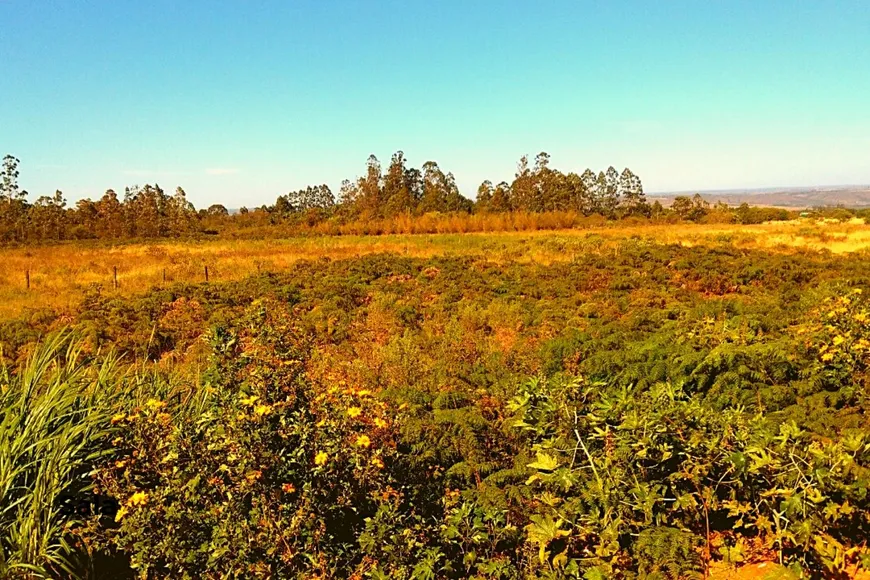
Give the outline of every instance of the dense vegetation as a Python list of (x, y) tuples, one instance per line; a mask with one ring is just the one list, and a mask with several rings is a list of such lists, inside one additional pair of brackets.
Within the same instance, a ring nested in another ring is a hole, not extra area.
[(728, 244), (688, 248), (628, 239), (614, 245), (590, 238), (538, 240), (576, 258), (551, 265), (486, 260), (486, 255), (419, 259), (388, 255), (304, 262), (285, 274), (265, 274), (234, 283), (169, 286), (132, 299), (110, 296), (95, 286), (72, 315), (39, 309), (0, 324), (3, 371), (0, 375), (0, 566), (6, 576), (90, 574), (119, 578), (118, 564), (144, 577), (211, 578), (355, 577), (360, 578), (685, 578), (718, 562), (780, 561), (800, 576), (843, 578), (870, 564), (866, 544), (870, 530), (870, 429), (867, 425), (870, 320), (869, 261), (814, 252), (774, 253), (738, 249)]
[[(279, 196), (274, 204), (231, 212), (219, 203), (197, 211), (181, 186), (170, 196), (158, 184), (127, 187), (122, 196), (110, 189), (98, 200), (82, 199), (70, 208), (61, 191), (41, 196), (32, 203), (18, 184), (19, 160), (7, 154), (0, 172), (0, 242), (35, 242), (90, 239), (106, 240), (172, 238), (206, 235), (242, 236), (276, 236), (311, 232), (325, 234), (430, 233), (448, 231), (485, 231), (564, 228), (584, 224), (584, 218), (706, 222), (750, 224), (787, 219), (797, 214), (781, 209), (742, 206), (733, 209), (722, 203), (712, 206), (699, 196), (676, 198), (671, 208), (665, 208), (657, 201), (648, 204), (640, 177), (627, 168), (620, 172), (613, 167), (597, 172), (588, 169), (580, 175), (551, 168), (548, 154), (541, 152), (531, 166), (525, 156), (519, 161), (513, 182), (482, 182), (473, 201), (460, 193), (453, 175), (429, 160), (420, 169), (409, 166), (402, 152), (395, 153), (385, 172), (375, 155), (369, 156), (364, 177), (343, 182), (337, 198), (327, 185), (311, 186)], [(856, 213), (842, 209), (838, 217), (850, 217)]]

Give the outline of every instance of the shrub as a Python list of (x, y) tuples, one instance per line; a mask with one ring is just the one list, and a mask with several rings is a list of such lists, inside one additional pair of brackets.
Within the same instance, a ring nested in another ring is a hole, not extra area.
[(256, 578), (291, 577), (301, 572), (343, 576), (360, 563), (357, 539), (368, 517), (377, 512), (376, 494), (389, 493), (389, 468), (395, 454), (394, 430), (395, 414), (368, 391), (349, 385), (313, 385), (304, 374), (311, 345), (285, 307), (257, 304), (236, 328), (216, 329), (211, 333), (213, 355), (207, 383), (194, 393), (177, 386), (168, 397), (144, 394), (131, 402), (120, 420), (125, 430), (113, 443), (119, 455), (99, 472), (100, 485), (122, 505), (114, 517), (119, 529), (104, 529), (104, 543), (131, 552), (133, 565), (141, 574), (215, 578), (236, 577)]

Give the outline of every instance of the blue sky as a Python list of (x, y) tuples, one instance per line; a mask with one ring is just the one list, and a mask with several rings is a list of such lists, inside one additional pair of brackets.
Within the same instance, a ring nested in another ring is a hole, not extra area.
[(870, 183), (870, 3), (865, 0), (809, 1), (731, 1), (427, 0), (274, 0), (96, 1), (0, 0), (0, 155), (11, 152), (21, 159), (22, 184), (34, 196), (60, 189), (72, 200), (131, 184), (157, 181), (166, 190), (182, 184), (195, 204), (260, 205), (289, 190), (324, 181), (336, 191), (342, 179), (362, 174), (367, 156), (374, 152), (386, 166), (392, 153), (401, 148), (415, 167), (431, 159), (455, 174), (463, 193), (472, 197), (482, 179), (510, 180), (520, 155), (549, 151), (553, 165), (566, 171), (628, 166), (642, 177), (647, 191)]

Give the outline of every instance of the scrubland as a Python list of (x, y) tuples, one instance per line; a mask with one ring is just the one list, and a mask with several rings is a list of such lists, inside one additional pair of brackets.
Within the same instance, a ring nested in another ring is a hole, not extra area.
[[(383, 252), (421, 258), (443, 255), (479, 255), (497, 264), (514, 261), (546, 263), (570, 260), (578, 253), (617, 242), (625, 238), (639, 238), (665, 244), (696, 245), (727, 244), (742, 248), (781, 251), (797, 249), (826, 250), (836, 254), (856, 252), (870, 247), (870, 228), (861, 219), (846, 223), (804, 220), (754, 225), (676, 223), (655, 225), (646, 224), (630, 225), (618, 221), (613, 225), (553, 231), (482, 232), (408, 235), (403, 234), (293, 237), (282, 239), (267, 239), (155, 241), (144, 243), (73, 243), (0, 249), (0, 317), (17, 315), (27, 308), (48, 307), (65, 311), (73, 309), (87, 290), (99, 284), (106, 291), (128, 296), (177, 282), (191, 283), (204, 281), (206, 267), (211, 282), (239, 280), (253, 274), (284, 271), (301, 260), (322, 259), (344, 259)], [(26, 286), (29, 272), (30, 290)], [(118, 283), (115, 287), (115, 267)]]
[[(870, 228), (861, 224), (799, 221), (764, 225), (626, 225), (545, 232), (317, 237), (3, 248), (0, 366), (0, 577), (187, 578), (687, 578), (762, 573), (794, 578), (856, 578), (870, 567), (870, 431), (868, 419), (870, 372)], [(29, 268), (32, 288), (22, 287)]]

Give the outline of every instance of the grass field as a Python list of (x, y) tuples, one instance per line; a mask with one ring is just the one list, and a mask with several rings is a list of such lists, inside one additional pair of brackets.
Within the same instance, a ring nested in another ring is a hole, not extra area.
[[(100, 284), (105, 290), (131, 296), (168, 282), (204, 282), (206, 269), (212, 282), (238, 280), (258, 272), (281, 272), (301, 260), (326, 258), (340, 259), (378, 253), (392, 253), (412, 257), (425, 258), (442, 255), (480, 255), (495, 263), (522, 262), (549, 263), (572, 260), (579, 252), (603, 251), (608, 245), (625, 238), (640, 238), (668, 244), (695, 245), (730, 244), (741, 248), (786, 251), (798, 249), (827, 250), (837, 254), (860, 251), (870, 247), (870, 227), (859, 220), (854, 223), (809, 222), (805, 220), (748, 226), (695, 224), (622, 226), (560, 231), (364, 236), (305, 237), (283, 239), (175, 241), (103, 245), (66, 244), (40, 247), (8, 248), (0, 250), (0, 318), (18, 315), (27, 308), (49, 308), (64, 311), (74, 307), (91, 285)], [(118, 289), (114, 288), (114, 268), (118, 275)], [(25, 286), (28, 271), (30, 276), (30, 291)]]

